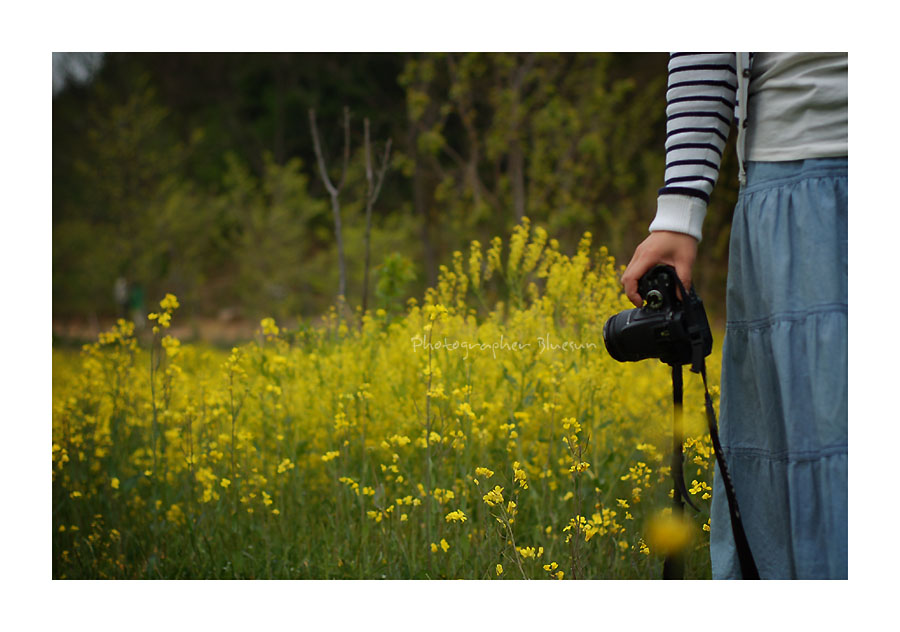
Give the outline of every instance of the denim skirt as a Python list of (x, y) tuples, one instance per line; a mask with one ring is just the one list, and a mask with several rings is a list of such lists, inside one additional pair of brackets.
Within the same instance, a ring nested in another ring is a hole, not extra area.
[[(720, 411), (720, 435), (750, 546), (762, 579), (848, 578), (848, 338), (847, 157), (778, 162), (748, 162), (747, 183), (740, 192), (731, 229)], [(711, 510), (711, 554), (713, 578), (741, 578), (723, 483), (717, 468)]]

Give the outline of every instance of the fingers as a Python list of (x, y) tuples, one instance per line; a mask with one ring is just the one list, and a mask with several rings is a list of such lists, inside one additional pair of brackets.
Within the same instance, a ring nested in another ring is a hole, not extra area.
[(643, 300), (638, 291), (638, 281), (652, 265), (650, 258), (644, 257), (640, 257), (636, 255), (628, 266), (622, 277), (623, 288), (626, 295), (636, 307), (641, 307)]
[(643, 275), (656, 264), (664, 264), (673, 266), (686, 291), (690, 291), (692, 280), (692, 267), (696, 257), (697, 239), (689, 235), (664, 231), (658, 231), (653, 233), (638, 246), (622, 277), (623, 288), (626, 295), (636, 307), (641, 307), (643, 301), (638, 291), (638, 282)]

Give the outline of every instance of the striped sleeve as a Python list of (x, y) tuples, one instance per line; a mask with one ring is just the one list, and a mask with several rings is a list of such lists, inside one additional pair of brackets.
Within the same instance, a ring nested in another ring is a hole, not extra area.
[(665, 230), (690, 234), (699, 240), (709, 198), (718, 176), (721, 161), (734, 113), (737, 83), (735, 53), (672, 53), (668, 65), (666, 160), (664, 186), (659, 190), (657, 212), (649, 231)]

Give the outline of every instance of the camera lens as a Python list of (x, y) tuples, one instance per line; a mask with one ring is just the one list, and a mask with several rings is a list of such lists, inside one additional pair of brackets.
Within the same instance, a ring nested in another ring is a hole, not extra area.
[(667, 313), (643, 308), (636, 308), (621, 312), (610, 317), (605, 324), (603, 330), (604, 341), (608, 352), (613, 359), (620, 362), (628, 362), (637, 361), (653, 357), (659, 357), (664, 348), (660, 348), (659, 332), (667, 329)]
[(610, 356), (621, 363), (625, 359), (619, 354), (614, 341), (616, 327), (614, 323), (619, 314), (615, 314), (609, 318), (604, 325), (603, 330), (603, 336), (605, 345)]
[(610, 317), (604, 325), (603, 332), (604, 342), (608, 352), (613, 359), (620, 362), (633, 361), (641, 359), (640, 353), (636, 354), (636, 350), (642, 347), (635, 339), (635, 334), (640, 335), (631, 324), (632, 317), (641, 310), (634, 309), (621, 312)]

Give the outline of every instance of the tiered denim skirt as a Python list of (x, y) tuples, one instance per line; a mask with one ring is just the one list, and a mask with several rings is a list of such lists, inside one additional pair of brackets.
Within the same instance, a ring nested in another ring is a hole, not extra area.
[[(747, 167), (747, 185), (741, 189), (731, 228), (720, 416), (720, 432), (724, 453), (732, 476), (748, 540), (762, 578), (781, 579), (847, 578), (848, 522), (848, 450), (847, 157), (783, 162), (750, 162)], [(722, 481), (717, 470), (711, 512), (711, 556), (713, 578), (741, 578)]]

